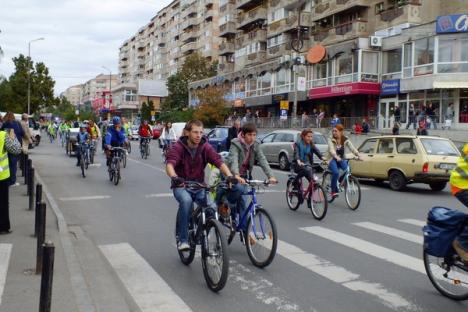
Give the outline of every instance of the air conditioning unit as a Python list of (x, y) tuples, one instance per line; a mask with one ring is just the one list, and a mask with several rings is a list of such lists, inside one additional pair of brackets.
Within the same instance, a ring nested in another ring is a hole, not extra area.
[(284, 55), (280, 57), (280, 63), (282, 64), (288, 62), (290, 59), (291, 58), (290, 55)]
[(382, 47), (382, 37), (376, 36), (370, 36), (370, 46), (373, 47)]

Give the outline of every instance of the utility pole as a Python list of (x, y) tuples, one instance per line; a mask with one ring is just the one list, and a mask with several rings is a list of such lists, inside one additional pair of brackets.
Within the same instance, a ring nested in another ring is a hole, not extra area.
[[(29, 68), (28, 69), (28, 78), (27, 97), (27, 112), (29, 116), (30, 114), (30, 102), (31, 84), (31, 72)], [(28, 60), (31, 60), (31, 43), (37, 41), (38, 41), (46, 39), (42, 37), (29, 41), (28, 44)]]

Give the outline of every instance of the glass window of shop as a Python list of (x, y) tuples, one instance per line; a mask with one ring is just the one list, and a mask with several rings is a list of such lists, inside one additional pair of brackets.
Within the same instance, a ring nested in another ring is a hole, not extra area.
[(276, 71), (275, 80), (275, 93), (280, 93), (287, 92), (289, 91), (289, 87), (291, 72), (289, 69), (282, 68), (282, 69), (277, 72)]
[(398, 99), (398, 105), (400, 109), (400, 123), (406, 123), (407, 121), (407, 109), (408, 107), (407, 94), (399, 94)]
[(468, 72), (468, 38), (458, 38), (454, 36), (438, 36), (438, 66), (437, 71), (440, 73), (462, 73)]
[(462, 123), (468, 123), (468, 89), (460, 89), (460, 96), (459, 115), (459, 122)]
[(257, 77), (253, 76), (251, 76), (247, 79), (246, 84), (247, 82), (247, 91), (246, 95), (247, 97), (256, 96), (257, 88)]
[(412, 105), (413, 105), (415, 112), (416, 116), (420, 114), (422, 109), (423, 109), (425, 98), (425, 92), (423, 91), (419, 91), (421, 92), (413, 92), (409, 94), (409, 104)]
[(440, 101), (440, 90), (427, 90), (426, 93), (426, 99), (425, 103), (426, 109), (432, 108), (431, 109), (434, 114), (433, 119), (435, 119), (435, 122), (440, 122), (440, 106), (441, 108)]
[(360, 81), (373, 82), (378, 82), (379, 66), (379, 54), (378, 52), (366, 51), (362, 51), (362, 64)]
[(271, 89), (272, 75), (270, 72), (266, 72), (265, 74), (259, 77), (259, 87), (260, 89), (258, 95), (264, 95), (269, 94), (271, 93)]
[(448, 116), (447, 111), (448, 106), (452, 104), (452, 109), (453, 111), (454, 96), (454, 92), (455, 91), (451, 90), (442, 89), (441, 91), (440, 110), (439, 109), (440, 115), (439, 122), (445, 122), (446, 119), (451, 119), (454, 117), (452, 116)]
[(353, 72), (353, 59), (352, 54), (342, 54), (337, 58), (336, 63), (336, 72), (335, 83), (341, 83), (352, 82), (353, 80), (352, 74)]
[(322, 62), (324, 63), (315, 64), (313, 67), (313, 87), (317, 87), (324, 86), (326, 85), (327, 71), (327, 62)]
[(420, 39), (414, 42), (414, 76), (424, 75), (433, 73), (434, 53), (434, 37), (430, 37), (426, 38)]
[(412, 43), (407, 43), (405, 44), (404, 45), (404, 49), (403, 54), (404, 52), (403, 59), (403, 76), (404, 78), (411, 77), (412, 75), (413, 56), (413, 52), (412, 50), (413, 46)]
[(390, 50), (382, 53), (383, 60), (382, 61), (382, 80), (397, 79), (401, 78), (402, 60), (402, 48), (398, 49)]

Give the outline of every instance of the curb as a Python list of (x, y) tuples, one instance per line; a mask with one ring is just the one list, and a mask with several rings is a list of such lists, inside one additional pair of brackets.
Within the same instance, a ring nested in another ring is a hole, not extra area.
[(72, 290), (75, 298), (75, 302), (79, 312), (98, 312), (94, 304), (83, 273), (73, 246), (67, 224), (64, 217), (53, 196), (49, 191), (47, 186), (39, 175), (38, 168), (35, 168), (35, 174), (37, 182), (42, 184), (42, 190), (46, 197), (57, 219), (58, 226), (61, 242), (64, 252), (67, 267), (69, 271), (71, 279)]

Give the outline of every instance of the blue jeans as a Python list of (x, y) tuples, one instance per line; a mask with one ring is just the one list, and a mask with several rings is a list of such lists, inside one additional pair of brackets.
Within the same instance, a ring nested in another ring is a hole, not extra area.
[(10, 174), (10, 185), (14, 185), (16, 182), (17, 167), (18, 157), (19, 156), (8, 153), (8, 157)]
[(339, 162), (335, 160), (337, 159), (332, 159), (329, 163), (328, 169), (332, 172), (331, 186), (332, 192), (337, 193), (338, 189), (337, 185), (339, 176), (339, 169), (346, 170), (348, 167), (348, 161), (346, 160), (342, 160)]
[(174, 188), (173, 191), (174, 196), (179, 203), (179, 216), (178, 225), (179, 223), (178, 232), (179, 242), (188, 242), (188, 226), (194, 203), (197, 203), (198, 205), (205, 206), (208, 204), (207, 201), (206, 190), (190, 190), (183, 188)]
[[(464, 248), (462, 249), (468, 250), (468, 227), (465, 227), (464, 232), (463, 230), (457, 238), (457, 239), (462, 247)], [(467, 208), (468, 206), (468, 190), (464, 190), (459, 192), (455, 195), (459, 201), (463, 203)]]

